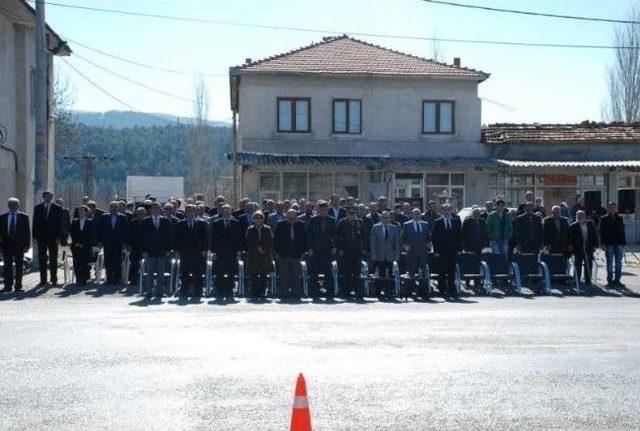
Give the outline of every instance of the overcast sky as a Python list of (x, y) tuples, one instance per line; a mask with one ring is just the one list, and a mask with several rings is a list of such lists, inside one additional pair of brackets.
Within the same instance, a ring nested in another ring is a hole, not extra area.
[[(187, 98), (192, 98), (196, 73), (223, 75), (206, 77), (211, 99), (210, 119), (228, 120), (230, 116), (227, 73), (230, 66), (241, 64), (248, 57), (260, 59), (318, 41), (322, 36), (354, 32), (474, 39), (580, 44), (613, 44), (614, 24), (586, 22), (486, 12), (427, 3), (420, 0), (82, 0), (54, 0), (60, 3), (138, 12), (238, 22), (331, 30), (325, 33), (260, 29), (167, 20), (111, 14), (47, 5), (47, 22), (64, 38), (68, 38), (74, 52), (98, 65), (155, 88)], [(444, 61), (451, 62), (453, 57), (462, 57), (462, 65), (489, 72), (492, 76), (480, 86), (480, 95), (483, 99), (483, 123), (506, 122), (544, 122), (561, 123), (600, 119), (602, 103), (606, 94), (606, 72), (614, 57), (614, 50), (540, 48), (441, 43)], [(106, 90), (140, 111), (192, 116), (193, 108), (189, 102), (154, 93), (101, 70), (72, 55), (67, 61)], [(460, 2), (572, 15), (594, 16), (618, 19), (626, 18), (633, 0), (541, 0), (531, 1), (509, 0), (490, 0), (479, 2), (459, 0)], [(57, 61), (60, 73), (71, 80), (75, 88), (75, 109), (101, 111), (126, 108), (93, 87), (61, 61)], [(431, 42), (361, 36), (357, 38), (419, 56), (431, 56)], [(188, 72), (180, 75), (140, 67), (109, 58), (73, 43), (73, 41), (125, 58), (154, 66)], [(510, 106), (512, 111), (491, 103), (486, 99)]]

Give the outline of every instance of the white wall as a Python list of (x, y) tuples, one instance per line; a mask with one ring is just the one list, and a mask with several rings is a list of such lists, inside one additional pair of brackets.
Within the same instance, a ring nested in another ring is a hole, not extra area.
[[(258, 76), (241, 76), (239, 110), (239, 133), (241, 150), (299, 154), (386, 154), (400, 156), (483, 156), (483, 147), (479, 144), (481, 127), (481, 104), (477, 94), (478, 83), (474, 81), (398, 78), (312, 78), (280, 75)], [(311, 133), (278, 133), (276, 122), (277, 115), (276, 104), (277, 97), (295, 97), (311, 97)], [(422, 135), (422, 100), (455, 100), (455, 135)], [(333, 98), (349, 98), (362, 99), (362, 122), (363, 134), (355, 136), (332, 135), (332, 102)]]

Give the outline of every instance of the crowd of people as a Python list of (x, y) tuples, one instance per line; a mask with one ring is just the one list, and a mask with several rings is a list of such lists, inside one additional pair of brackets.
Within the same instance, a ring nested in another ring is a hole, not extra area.
[[(303, 297), (300, 260), (308, 262), (309, 297), (333, 299), (335, 294), (344, 299), (363, 299), (362, 260), (369, 262), (370, 273), (375, 273), (375, 293), (380, 300), (391, 299), (394, 294), (392, 275), (394, 262), (399, 262), (403, 273), (416, 278), (418, 287), (425, 281), (419, 276), (430, 252), (438, 261), (438, 290), (442, 296), (457, 298), (458, 290), (453, 286), (457, 256), (463, 252), (481, 254), (489, 251), (510, 258), (516, 253), (548, 253), (572, 256), (577, 277), (590, 285), (595, 250), (601, 246), (607, 255), (607, 287), (621, 287), (621, 266), (625, 243), (624, 223), (614, 202), (608, 203), (605, 214), (588, 217), (580, 203), (568, 213), (566, 206), (553, 205), (548, 217), (542, 203), (529, 192), (516, 211), (509, 211), (503, 198), (498, 196), (482, 207), (474, 206), (469, 216), (462, 221), (450, 203), (428, 202), (425, 211), (404, 201), (389, 207), (387, 198), (382, 196), (365, 206), (353, 197), (341, 198), (337, 195), (316, 202), (263, 200), (260, 204), (244, 197), (233, 209), (221, 195), (209, 206), (201, 193), (182, 200), (173, 198), (162, 203), (152, 196), (137, 205), (122, 200), (111, 202), (107, 210), (102, 210), (88, 197), (83, 197), (79, 205), (72, 210), (65, 208), (63, 201), (47, 190), (33, 210), (31, 223), (27, 214), (20, 211), (20, 201), (14, 198), (8, 199), (8, 211), (0, 216), (0, 243), (4, 264), (4, 292), (22, 289), (23, 258), (33, 242), (38, 261), (41, 285), (58, 285), (59, 246), (69, 246), (73, 257), (73, 268), (77, 283), (82, 286), (91, 280), (90, 266), (99, 248), (103, 251), (107, 285), (137, 284), (140, 276), (140, 262), (144, 258), (145, 290), (148, 297), (162, 297), (166, 292), (165, 271), (170, 258), (180, 259), (180, 298), (200, 298), (203, 293), (203, 275), (207, 256), (211, 256), (218, 300), (233, 300), (239, 260), (245, 261), (248, 281), (247, 297), (265, 299), (269, 277), (276, 265), (280, 297), (298, 299)], [(130, 268), (123, 272), (122, 255), (125, 248), (130, 251)], [(417, 299), (425, 299), (430, 290), (417, 288), (411, 292)], [(338, 287), (334, 285), (333, 260), (338, 264)], [(128, 280), (121, 280), (124, 273), (128, 273)]]

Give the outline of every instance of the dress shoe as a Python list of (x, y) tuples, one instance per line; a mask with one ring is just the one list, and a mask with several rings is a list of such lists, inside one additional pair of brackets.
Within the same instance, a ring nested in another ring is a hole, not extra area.
[(23, 291), (23, 287), (21, 285), (17, 285), (14, 287), (14, 291), (16, 292), (20, 292)]
[(8, 287), (4, 287), (0, 292), (5, 293), (7, 293), (12, 291), (12, 287), (6, 286)]

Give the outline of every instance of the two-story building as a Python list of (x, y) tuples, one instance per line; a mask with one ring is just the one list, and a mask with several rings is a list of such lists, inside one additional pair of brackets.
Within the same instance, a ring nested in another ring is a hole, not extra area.
[(365, 202), (380, 194), (416, 201), (433, 198), (450, 200), (461, 206), (480, 197), (484, 186), (483, 169), (492, 165), (481, 143), (481, 105), (478, 95), (478, 86), (489, 74), (460, 66), (459, 60), (452, 66), (405, 54), (344, 36), (324, 38), (322, 42), (259, 61), (251, 61), (230, 70), (232, 109), (238, 116), (238, 162), (241, 166), (241, 193), (256, 197), (325, 199), (332, 193), (355, 196)]
[(525, 190), (533, 190), (548, 205), (564, 201), (571, 205), (580, 195), (591, 201), (618, 200), (618, 191), (632, 189), (635, 194), (640, 187), (640, 178), (635, 173), (640, 166), (640, 125), (608, 125), (589, 123), (577, 125), (492, 125), (482, 129), (478, 86), (490, 76), (486, 73), (461, 66), (460, 60), (445, 64), (391, 50), (345, 36), (325, 38), (318, 43), (258, 61), (247, 60), (245, 64), (230, 69), (231, 107), (237, 122), (237, 160), (242, 194), (255, 198), (327, 198), (331, 193), (357, 197), (366, 202), (382, 194), (394, 200), (408, 200), (421, 205), (430, 200), (451, 202), (460, 207), (483, 202), (497, 194), (503, 194), (511, 205), (523, 200)]
[[(36, 31), (35, 26), (35, 11), (25, 0), (0, 0), (0, 192), (0, 203), (3, 209), (9, 196), (20, 198), (24, 211), (31, 211), (34, 203), (35, 159), (35, 69), (36, 65), (35, 54)], [(53, 89), (53, 56), (70, 55), (70, 48), (52, 29), (47, 26), (46, 34), (48, 61), (48, 111), (46, 159), (47, 167), (47, 187), (53, 187), (54, 175), (54, 119), (52, 111)]]

